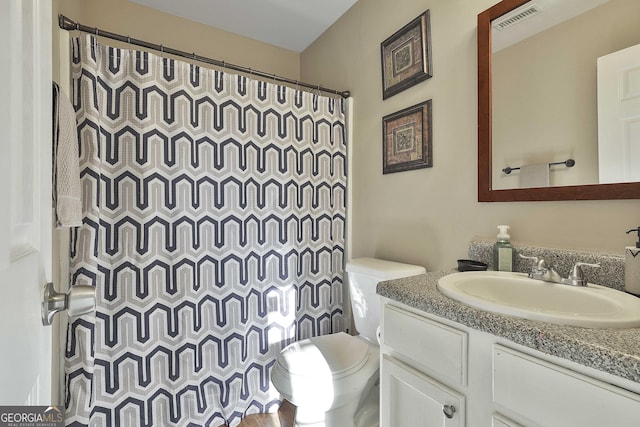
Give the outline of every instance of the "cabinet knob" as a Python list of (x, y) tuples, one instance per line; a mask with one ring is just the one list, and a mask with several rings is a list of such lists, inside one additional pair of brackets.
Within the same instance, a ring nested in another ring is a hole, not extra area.
[(456, 411), (456, 408), (452, 405), (444, 405), (443, 408), (443, 412), (445, 416), (449, 419), (453, 418), (454, 415)]

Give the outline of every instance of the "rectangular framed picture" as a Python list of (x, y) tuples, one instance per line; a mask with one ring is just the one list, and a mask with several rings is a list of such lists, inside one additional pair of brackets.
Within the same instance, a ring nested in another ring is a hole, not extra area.
[(428, 10), (381, 43), (382, 79), (383, 99), (386, 99), (432, 76), (430, 24), (430, 12)]
[(416, 169), (432, 167), (432, 99), (383, 117), (382, 121), (383, 133), (383, 174), (398, 172)]

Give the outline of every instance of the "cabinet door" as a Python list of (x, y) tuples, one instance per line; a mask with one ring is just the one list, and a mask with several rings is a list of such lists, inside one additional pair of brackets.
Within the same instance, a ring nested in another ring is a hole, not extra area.
[(430, 378), (419, 371), (383, 354), (381, 373), (381, 427), (390, 427), (406, 426), (419, 427), (463, 427), (465, 423), (465, 401), (464, 396)]

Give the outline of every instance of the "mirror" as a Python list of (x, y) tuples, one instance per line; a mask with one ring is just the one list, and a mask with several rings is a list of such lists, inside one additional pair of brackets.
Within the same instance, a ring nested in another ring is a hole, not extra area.
[[(640, 199), (640, 182), (599, 183), (610, 182), (599, 177), (601, 157), (610, 151), (598, 146), (597, 58), (640, 43), (640, 3), (635, 0), (504, 0), (478, 15), (478, 201), (600, 200), (605, 199)], [(520, 181), (521, 166), (529, 177), (534, 165), (558, 163), (546, 169), (548, 184), (535, 184), (530, 189)], [(529, 37), (527, 26), (546, 14), (552, 21), (547, 30)], [(576, 36), (567, 35), (561, 27), (567, 24), (576, 26), (579, 21), (588, 28)], [(622, 33), (618, 32), (622, 20), (633, 21), (632, 29)], [(562, 67), (570, 71), (561, 83), (555, 82), (550, 78), (559, 75)], [(613, 7), (629, 8), (616, 20), (609, 10)], [(572, 19), (566, 12), (575, 5), (583, 7)], [(502, 41), (508, 32), (517, 33), (514, 40)], [(540, 15), (512, 24), (522, 16), (532, 15)], [(561, 34), (560, 38), (553, 42), (548, 33)], [(499, 25), (512, 27), (501, 31), (491, 27)], [(534, 86), (535, 81), (545, 82), (543, 87)], [(507, 59), (514, 52), (519, 56), (515, 59)], [(513, 168), (511, 174), (503, 172), (507, 168)], [(543, 57), (549, 58), (552, 62), (543, 62)], [(553, 52), (553, 46), (561, 49)], [(622, 177), (619, 181), (631, 181)], [(636, 151), (640, 142), (635, 142)]]

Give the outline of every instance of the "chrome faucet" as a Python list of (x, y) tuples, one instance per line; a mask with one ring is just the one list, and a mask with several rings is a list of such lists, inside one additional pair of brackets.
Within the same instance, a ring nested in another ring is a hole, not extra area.
[(568, 277), (564, 278), (559, 274), (553, 265), (548, 266), (544, 259), (534, 256), (526, 256), (519, 254), (520, 258), (533, 261), (531, 270), (528, 275), (529, 278), (549, 282), (574, 286), (587, 286), (587, 281), (584, 277), (582, 267), (585, 266), (597, 268), (601, 265), (581, 262), (576, 262), (572, 268)]

